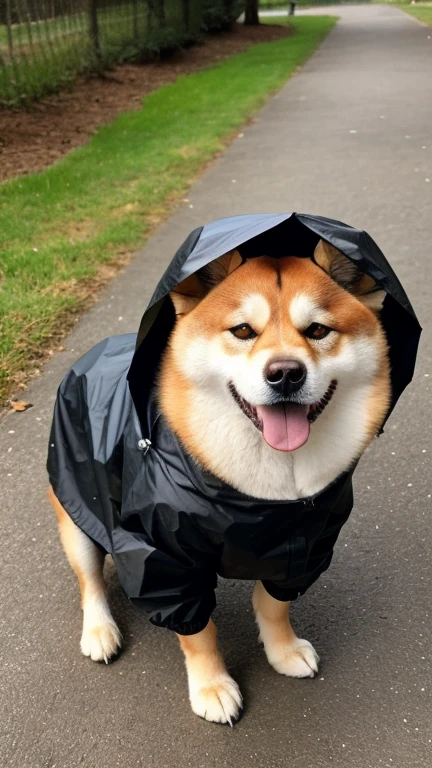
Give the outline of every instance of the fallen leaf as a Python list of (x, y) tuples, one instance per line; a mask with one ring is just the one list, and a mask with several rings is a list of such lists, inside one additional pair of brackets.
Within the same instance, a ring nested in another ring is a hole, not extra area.
[(24, 411), (32, 407), (32, 404), (25, 401), (13, 400), (9, 402), (11, 409), (15, 411), (20, 412)]

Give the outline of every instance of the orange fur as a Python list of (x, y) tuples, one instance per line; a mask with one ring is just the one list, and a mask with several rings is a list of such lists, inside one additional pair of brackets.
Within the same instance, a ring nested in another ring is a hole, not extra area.
[[(211, 461), (203, 452), (201, 442), (190, 432), (190, 412), (194, 402), (193, 387), (179, 368), (177, 361), (179, 357), (184, 356), (190, 343), (198, 337), (210, 339), (221, 336), (224, 354), (235, 356), (239, 349), (222, 335), (234, 324), (240, 303), (251, 294), (259, 294), (265, 298), (270, 308), (270, 319), (248, 350), (248, 358), (266, 352), (269, 359), (278, 358), (286, 348), (304, 353), (317, 363), (321, 355), (320, 348), (302, 333), (303, 329), (294, 327), (289, 314), (290, 304), (296, 296), (305, 294), (332, 318), (332, 327), (338, 332), (325, 354), (330, 357), (338, 355), (346, 339), (365, 338), (374, 340), (379, 354), (379, 371), (370, 405), (367, 434), (364, 443), (364, 448), (377, 432), (383, 420), (390, 399), (389, 370), (386, 341), (377, 315), (357, 298), (339, 286), (328, 274), (309, 259), (293, 257), (277, 259), (259, 257), (248, 261), (195, 303), (193, 310), (178, 318), (162, 363), (159, 392), (161, 407), (170, 425), (193, 455), (205, 466), (211, 470)], [(244, 318), (253, 326), (255, 318)], [(277, 287), (278, 271), (281, 288)]]
[(202, 675), (204, 671), (212, 674), (222, 670), (225, 671), (225, 667), (217, 645), (217, 634), (215, 624), (211, 619), (206, 627), (200, 632), (193, 635), (185, 636), (178, 635), (181, 648), (185, 656), (186, 662), (189, 665), (193, 664)]
[(256, 618), (260, 631), (260, 636), (269, 662), (279, 673), (295, 677), (314, 677), (318, 670), (318, 656), (309, 642), (298, 638), (291, 625), (289, 617), (289, 603), (279, 602), (268, 594), (261, 582), (257, 582), (253, 594), (253, 606)]
[(81, 605), (83, 612), (83, 630), (81, 640), (81, 649), (84, 655), (90, 656), (94, 661), (107, 661), (117, 653), (121, 645), (121, 634), (112, 617), (107, 600), (107, 592), (103, 575), (104, 555), (88, 537), (78, 528), (64, 509), (50, 486), (48, 492), (48, 498), (54, 508), (58, 521), (61, 541), (68, 560), (78, 579), (81, 596)]
[(237, 717), (241, 708), (242, 698), (237, 685), (228, 674), (224, 662), (217, 645), (216, 628), (211, 618), (209, 622), (201, 632), (188, 636), (178, 636), (181, 648), (184, 654), (188, 678), (190, 698), (193, 711), (200, 716), (212, 721), (232, 723)]
[(84, 572), (80, 562), (80, 553), (76, 545), (80, 533), (70, 517), (58, 500), (51, 486), (48, 491), (48, 498), (55, 511), (59, 527), (60, 537), (63, 547), (69, 562), (77, 577), (79, 584), (82, 604), (83, 604), (86, 593), (97, 591), (97, 589), (103, 587), (103, 582), (102, 571), (104, 558), (101, 552), (95, 547), (95, 566), (92, 570), (92, 577), (90, 577)]

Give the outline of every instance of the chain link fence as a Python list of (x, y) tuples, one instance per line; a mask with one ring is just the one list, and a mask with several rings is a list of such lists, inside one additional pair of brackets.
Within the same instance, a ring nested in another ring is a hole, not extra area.
[(141, 59), (191, 44), (199, 39), (202, 30), (215, 30), (225, 28), (243, 10), (238, 0), (124, 0), (0, 0), (0, 105), (20, 103), (38, 98), (71, 82), (79, 73), (88, 72), (100, 73), (112, 64), (134, 59)]

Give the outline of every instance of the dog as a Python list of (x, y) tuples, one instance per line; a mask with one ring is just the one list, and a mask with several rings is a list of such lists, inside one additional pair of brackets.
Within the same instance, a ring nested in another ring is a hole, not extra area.
[[(157, 402), (164, 421), (194, 465), (245, 497), (272, 502), (311, 499), (352, 469), (383, 424), (392, 398), (387, 338), (379, 317), (385, 294), (369, 276), (360, 273), (356, 264), (327, 242), (320, 239), (311, 258), (260, 256), (244, 261), (237, 250), (231, 251), (185, 279), (169, 294), (177, 318), (161, 362), (157, 384)], [(108, 661), (117, 654), (123, 640), (109, 608), (103, 574), (104, 552), (72, 520), (51, 488), (49, 494), (57, 515), (63, 548), (79, 582), (83, 610), (82, 653), (96, 661)], [(243, 696), (227, 670), (217, 644), (216, 629), (212, 619), (198, 632), (178, 635), (186, 664), (190, 700), (193, 712), (209, 721), (233, 724), (241, 712)], [(259, 579), (253, 591), (253, 606), (261, 640), (270, 665), (281, 674), (293, 677), (313, 677), (318, 671), (318, 655), (309, 642), (296, 636), (289, 620), (289, 601), (273, 596)]]

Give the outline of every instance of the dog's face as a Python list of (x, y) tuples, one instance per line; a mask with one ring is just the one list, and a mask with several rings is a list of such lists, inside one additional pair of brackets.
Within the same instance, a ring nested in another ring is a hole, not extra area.
[[(275, 451), (294, 452), (302, 448), (324, 420), (324, 411), (331, 410), (352, 390), (354, 408), (359, 391), (368, 392), (381, 380), (383, 395), (374, 403), (370, 397), (361, 443), (367, 443), (378, 430), (388, 405), (388, 369), (386, 365), (386, 342), (377, 314), (384, 296), (376, 291), (372, 280), (359, 274), (355, 266), (337, 251), (321, 241), (316, 250), (314, 260), (292, 257), (277, 259), (259, 257), (242, 264), (238, 252), (232, 252), (182, 283), (171, 295), (178, 318), (171, 341), (168, 367), (177, 371), (177, 385), (201, 410), (200, 417), (216, 424), (218, 419), (231, 420), (233, 430), (240, 423), (246, 431), (246, 421), (250, 440), (256, 441), (257, 436)], [(174, 427), (183, 431), (192, 427), (193, 417), (182, 427), (184, 419), (178, 413)], [(207, 415), (202, 411), (207, 398)]]

